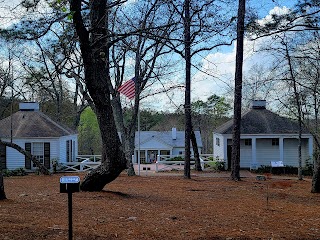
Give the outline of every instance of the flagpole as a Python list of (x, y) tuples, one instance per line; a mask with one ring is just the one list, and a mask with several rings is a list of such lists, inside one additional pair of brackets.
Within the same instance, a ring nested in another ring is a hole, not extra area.
[(140, 111), (138, 106), (138, 174), (140, 177)]

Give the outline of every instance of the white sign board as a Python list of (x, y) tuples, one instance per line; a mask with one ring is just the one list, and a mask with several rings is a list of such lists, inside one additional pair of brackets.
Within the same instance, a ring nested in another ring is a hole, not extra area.
[(80, 177), (76, 176), (64, 176), (60, 178), (60, 183), (65, 184), (75, 183), (79, 183), (80, 181)]
[(284, 167), (283, 161), (271, 161), (271, 167)]

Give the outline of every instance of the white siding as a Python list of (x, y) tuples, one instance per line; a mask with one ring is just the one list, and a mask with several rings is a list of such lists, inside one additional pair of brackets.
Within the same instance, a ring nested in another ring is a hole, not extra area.
[(273, 161), (279, 161), (280, 159), (280, 154), (279, 145), (272, 146), (272, 139), (270, 138), (268, 139), (257, 139), (256, 145), (257, 149), (256, 155), (257, 159), (257, 164), (260, 165), (270, 166), (272, 160)]
[(75, 149), (73, 149), (75, 157), (76, 156), (78, 156), (78, 144), (77, 135), (70, 135), (68, 136), (64, 136), (59, 139), (59, 145), (58, 154), (59, 162), (64, 163), (68, 162), (67, 161), (67, 153), (66, 144), (67, 140), (70, 140), (75, 141)]
[[(8, 147), (7, 148), (7, 156), (6, 154), (7, 160), (7, 169), (12, 170), (19, 168), (24, 168), (25, 166), (25, 159), (24, 155), (12, 148)], [(14, 140), (13, 142), (23, 148), (25, 147), (24, 144), (25, 142), (22, 140)], [(4, 140), (7, 141), (9, 140)]]
[[(25, 166), (25, 156), (13, 148), (7, 147), (7, 167), (9, 170), (13, 170), (19, 168), (24, 168)], [(57, 150), (59, 145), (58, 143), (58, 139), (48, 139), (42, 138), (44, 139), (14, 139), (13, 142), (20, 146), (20, 147), (25, 148), (25, 143), (27, 142), (31, 143), (36, 142), (49, 142), (50, 144), (50, 159), (56, 158), (58, 157)], [(3, 139), (6, 141), (11, 141), (8, 139)]]
[[(220, 134), (215, 134), (214, 132), (213, 137), (213, 154), (215, 158), (223, 159), (227, 160), (225, 159), (228, 157), (224, 156), (224, 137)], [(217, 145), (217, 143), (219, 140), (219, 145)]]
[[(293, 166), (298, 167), (299, 155), (298, 154), (298, 139), (284, 139), (284, 165)], [(308, 140), (306, 139), (302, 139), (302, 166), (305, 166), (305, 160), (309, 158), (308, 153)]]
[(252, 146), (250, 145), (245, 145), (245, 140), (243, 139), (241, 139), (240, 144), (240, 167), (243, 168), (250, 168), (252, 159)]

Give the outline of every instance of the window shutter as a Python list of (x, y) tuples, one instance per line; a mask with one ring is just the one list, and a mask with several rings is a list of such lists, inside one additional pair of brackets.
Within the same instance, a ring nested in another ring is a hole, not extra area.
[(50, 169), (50, 144), (49, 142), (45, 142), (44, 145), (44, 166), (48, 169)]
[[(26, 156), (25, 157), (25, 168), (27, 169), (31, 169), (31, 159)], [(31, 143), (25, 143), (25, 150), (30, 153), (31, 153)]]
[(0, 171), (7, 168), (6, 163), (6, 146), (4, 144), (0, 144)]

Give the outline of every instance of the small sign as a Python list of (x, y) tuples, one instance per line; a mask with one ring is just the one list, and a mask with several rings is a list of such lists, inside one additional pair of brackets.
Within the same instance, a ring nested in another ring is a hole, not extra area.
[(80, 181), (80, 177), (76, 176), (64, 176), (60, 178), (60, 183), (65, 184), (72, 183), (70, 184), (75, 183), (79, 183)]
[(60, 178), (60, 193), (69, 193), (78, 192), (80, 191), (79, 186), (80, 188), (80, 177), (76, 176), (64, 176)]

